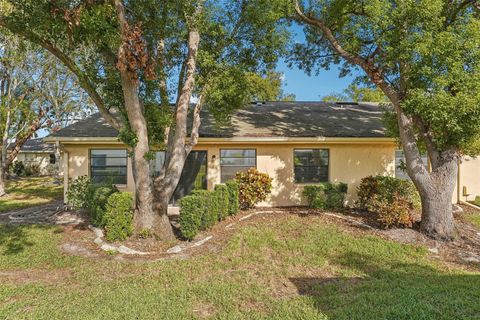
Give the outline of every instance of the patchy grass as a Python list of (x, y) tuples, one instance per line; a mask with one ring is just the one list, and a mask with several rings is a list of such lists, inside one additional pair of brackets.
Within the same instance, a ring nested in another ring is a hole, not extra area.
[(463, 215), (466, 221), (470, 223), (480, 230), (480, 212), (478, 211), (474, 211), (476, 212), (470, 212), (468, 213)]
[(7, 195), (0, 198), (0, 212), (6, 212), (44, 204), (61, 199), (63, 195), (63, 184), (55, 184), (55, 179), (50, 177), (34, 177), (32, 178), (26, 178), (18, 180), (12, 180), (7, 182)]
[[(254, 218), (247, 226), (236, 231), (219, 251), (197, 255), (185, 260), (170, 260), (151, 262), (117, 261), (115, 256), (99, 259), (89, 259), (64, 255), (57, 249), (63, 238), (60, 228), (31, 226), (3, 227), (0, 231), (0, 283), (0, 318), (53, 319), (186, 319), (205, 318), (228, 319), (476, 319), (480, 313), (480, 273), (466, 271), (459, 267), (447, 266), (438, 261), (431, 261), (425, 248), (399, 244), (357, 231), (319, 216), (271, 215)], [(2, 273), (9, 275), (2, 279)]]

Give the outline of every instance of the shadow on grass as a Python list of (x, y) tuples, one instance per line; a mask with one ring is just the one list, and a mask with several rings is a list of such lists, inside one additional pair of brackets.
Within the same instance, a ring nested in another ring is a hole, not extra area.
[[(0, 253), (4, 255), (14, 255), (19, 253), (23, 251), (28, 247), (34, 246), (35, 242), (31, 240), (32, 236), (29, 234), (29, 230), (36, 229), (46, 229), (44, 230), (55, 228), (54, 226), (28, 225), (16, 225), (2, 224), (0, 227), (0, 248), (4, 248)], [(55, 233), (56, 231), (59, 229), (55, 229)]]
[(300, 295), (312, 297), (316, 307), (330, 318), (335, 319), (478, 319), (480, 312), (480, 273), (454, 273), (441, 270), (425, 264), (407, 263), (393, 260), (382, 262), (375, 261), (371, 256), (351, 252), (335, 258), (332, 263), (355, 270), (355, 274), (363, 274), (359, 277), (317, 278), (290, 278), (291, 282), (295, 285)]

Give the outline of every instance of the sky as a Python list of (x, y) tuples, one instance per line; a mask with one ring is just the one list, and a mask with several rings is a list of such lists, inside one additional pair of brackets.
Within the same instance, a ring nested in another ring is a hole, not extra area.
[[(289, 68), (284, 60), (280, 60), (276, 70), (284, 73), (284, 79), (283, 88), (285, 94), (296, 94), (296, 101), (319, 101), (324, 96), (333, 93), (339, 93), (346, 89), (353, 80), (355, 76), (351, 76), (340, 78), (338, 69), (334, 66), (329, 70), (322, 70), (318, 76), (313, 75), (309, 76), (302, 71), (295, 67)], [(302, 28), (298, 25), (293, 25), (290, 29), (295, 42), (304, 42), (305, 39)]]

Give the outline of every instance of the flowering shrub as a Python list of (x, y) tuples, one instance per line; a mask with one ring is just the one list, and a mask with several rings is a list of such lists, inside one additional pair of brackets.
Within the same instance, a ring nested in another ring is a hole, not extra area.
[(272, 186), (272, 180), (267, 174), (259, 172), (255, 168), (251, 168), (245, 171), (237, 173), (235, 179), (239, 186), (239, 198), (240, 208), (244, 210), (252, 208), (257, 204), (262, 201), (266, 200), (267, 196), (270, 194)]

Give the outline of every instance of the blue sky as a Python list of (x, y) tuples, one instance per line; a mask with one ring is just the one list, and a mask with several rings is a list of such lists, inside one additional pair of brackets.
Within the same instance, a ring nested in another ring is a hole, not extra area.
[[(338, 93), (344, 90), (353, 80), (355, 76), (351, 76), (340, 78), (338, 69), (334, 66), (329, 70), (322, 70), (318, 76), (313, 75), (309, 76), (301, 70), (295, 67), (289, 69), (287, 65), (282, 59), (279, 63), (276, 70), (284, 73), (285, 78), (283, 86), (284, 92), (288, 94), (292, 93), (296, 95), (296, 100), (301, 101), (319, 101), (324, 96), (333, 93), (333, 92)], [(304, 34), (302, 28), (298, 25), (295, 24), (289, 28), (295, 42), (304, 42), (305, 40)]]

